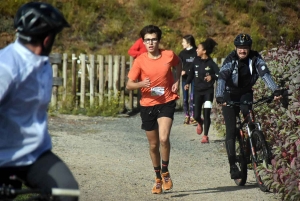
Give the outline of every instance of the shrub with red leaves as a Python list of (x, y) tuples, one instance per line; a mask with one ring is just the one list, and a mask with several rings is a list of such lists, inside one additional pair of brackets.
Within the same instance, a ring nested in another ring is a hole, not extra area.
[[(268, 177), (265, 181), (271, 188), (274, 192), (282, 194), (282, 200), (289, 200), (293, 201), (300, 200), (300, 192), (299, 188), (300, 178), (300, 101), (300, 95), (299, 91), (300, 87), (300, 43), (293, 45), (287, 45), (282, 41), (279, 47), (271, 49), (264, 57), (267, 63), (273, 77), (278, 84), (283, 84), (285, 88), (288, 88), (291, 93), (288, 110), (281, 107), (280, 102), (275, 102), (271, 104), (261, 106), (256, 109), (257, 113), (257, 120), (261, 122), (263, 126), (263, 130), (272, 148), (273, 157), (272, 162), (272, 169), (267, 170), (265, 169), (261, 170), (268, 173)], [(267, 89), (263, 82), (259, 82), (255, 87), (255, 96), (260, 97), (264, 95)]]

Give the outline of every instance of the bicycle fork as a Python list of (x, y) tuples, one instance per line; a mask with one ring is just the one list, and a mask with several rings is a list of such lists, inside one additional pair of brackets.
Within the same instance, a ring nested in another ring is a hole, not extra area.
[(251, 125), (255, 126), (255, 129), (252, 129), (249, 128), (249, 125), (247, 125), (247, 131), (249, 135), (248, 138), (249, 143), (251, 151), (252, 157), (255, 163), (257, 163), (256, 151), (254, 146), (253, 145), (252, 136), (252, 132), (256, 129), (259, 130), (261, 130), (261, 126), (260, 123), (254, 123)]

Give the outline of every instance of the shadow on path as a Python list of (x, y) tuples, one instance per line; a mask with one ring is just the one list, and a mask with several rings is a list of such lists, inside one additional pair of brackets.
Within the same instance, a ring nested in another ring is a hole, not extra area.
[(181, 191), (174, 191), (164, 192), (167, 194), (175, 194), (177, 195), (172, 195), (170, 196), (175, 198), (178, 197), (183, 197), (191, 195), (202, 194), (216, 193), (223, 192), (228, 192), (244, 190), (256, 188), (258, 188), (259, 187), (255, 184), (257, 183), (249, 183), (248, 185), (242, 186), (225, 186), (213, 188), (209, 188), (193, 190)]

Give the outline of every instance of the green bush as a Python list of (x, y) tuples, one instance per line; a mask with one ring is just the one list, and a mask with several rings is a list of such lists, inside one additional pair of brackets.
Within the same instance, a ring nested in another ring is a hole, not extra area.
[(296, 11), (298, 11), (300, 9), (299, 5), (299, 1), (297, 0), (278, 0), (278, 4), (283, 7), (286, 7), (294, 9)]
[(289, 41), (293, 41), (296, 37), (295, 36), (296, 32), (293, 30), (287, 27), (283, 27), (281, 28), (280, 28), (279, 32), (280, 36), (284, 37), (285, 38)]
[(181, 34), (180, 32), (176, 32), (175, 30), (170, 28), (167, 26), (161, 26), (160, 28), (162, 31), (162, 36), (161, 45), (166, 49), (170, 49), (174, 51), (175, 52), (181, 52), (179, 51), (183, 48), (180, 46), (179, 48), (178, 44), (181, 44)]
[(255, 25), (252, 25), (251, 33), (250, 34), (252, 38), (253, 42), (253, 46), (252, 44), (253, 49), (257, 50), (258, 51), (262, 51), (268, 44), (267, 40), (262, 37), (260, 31), (259, 27)]
[(249, 5), (247, 0), (229, 0), (228, 2), (229, 4), (234, 6), (235, 7), (237, 11), (242, 12), (246, 12), (247, 14), (249, 7)]
[(159, 25), (164, 24), (166, 20), (168, 20), (176, 18), (179, 16), (178, 8), (175, 7), (175, 4), (172, 4), (165, 0), (140, 0), (138, 1), (137, 2), (138, 8), (139, 8), (143, 11), (143, 15), (148, 17), (150, 22), (153, 22), (150, 24), (155, 24), (159, 26)]
[(1, 25), (0, 30), (0, 32), (4, 32), (13, 33), (13, 28), (12, 30), (13, 25), (13, 21), (12, 18), (8, 18), (3, 16), (0, 16)]
[(14, 16), (18, 8), (23, 4), (28, 2), (28, 0), (17, 0), (19, 1), (14, 0), (12, 1), (1, 1), (0, 8), (0, 13), (3, 15), (10, 16)]
[(250, 15), (254, 15), (258, 17), (259, 19), (267, 10), (267, 2), (262, 1), (258, 1), (254, 3), (253, 6), (250, 7), (249, 12)]
[(223, 23), (223, 24), (227, 25), (231, 24), (230, 23), (228, 19), (227, 20), (225, 14), (223, 12), (217, 11), (215, 13), (217, 19)]

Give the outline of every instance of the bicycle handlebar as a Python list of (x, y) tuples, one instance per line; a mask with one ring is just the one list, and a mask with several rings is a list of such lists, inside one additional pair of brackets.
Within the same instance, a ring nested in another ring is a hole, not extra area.
[[(11, 187), (7, 187), (3, 186), (5, 187), (0, 187), (0, 196), (3, 195), (8, 196), (13, 195), (30, 194), (35, 194), (33, 193), (40, 194), (47, 194), (46, 192), (38, 189), (15, 189)], [(79, 197), (80, 193), (80, 190), (69, 189), (57, 188), (52, 188), (50, 194), (54, 196), (70, 196)]]
[(272, 94), (272, 95), (264, 97), (261, 98), (254, 102), (253, 104), (257, 104), (261, 102), (263, 103), (266, 102), (270, 103), (271, 102), (274, 100), (274, 94)]
[(274, 95), (272, 93), (272, 95), (264, 97), (261, 98), (256, 101), (252, 102), (253, 101), (246, 101), (240, 102), (230, 101), (226, 102), (226, 106), (233, 106), (248, 105), (254, 105), (260, 103), (268, 102), (269, 103), (274, 99)]
[(52, 195), (56, 195), (56, 196), (60, 195), (67, 196), (77, 196), (77, 198), (80, 194), (80, 190), (68, 189), (56, 188), (52, 188)]

